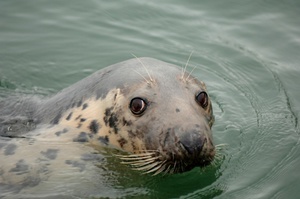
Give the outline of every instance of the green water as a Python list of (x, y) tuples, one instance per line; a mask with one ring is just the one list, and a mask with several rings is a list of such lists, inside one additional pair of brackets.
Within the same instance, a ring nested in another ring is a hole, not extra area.
[(40, 0), (1, 0), (0, 5), (0, 96), (4, 96), (11, 92), (33, 93), (44, 95), (52, 94), (61, 89), (104, 67), (134, 57), (130, 54), (152, 57), (181, 66), (185, 64), (191, 52), (193, 52), (189, 65), (189, 70), (197, 66), (193, 74), (206, 83), (212, 100), (216, 121), (213, 129), (215, 144), (228, 144), (224, 159), (219, 166), (202, 171), (196, 169), (187, 173), (162, 177), (140, 176), (136, 173), (121, 175), (104, 191), (89, 194), (98, 197), (105, 196), (113, 198), (244, 198), (300, 198), (300, 136), (298, 119), (300, 115), (300, 94), (299, 90), (300, 80), (300, 2), (296, 0), (252, 1), (241, 1), (237, 0), (221, 1), (137, 0), (110, 1), (88, 0), (84, 1)]

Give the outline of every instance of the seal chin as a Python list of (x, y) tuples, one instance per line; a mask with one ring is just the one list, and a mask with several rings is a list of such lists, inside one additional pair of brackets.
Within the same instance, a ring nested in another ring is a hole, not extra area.
[(212, 162), (214, 157), (210, 157), (206, 156), (207, 157), (198, 157), (198, 158), (191, 161), (190, 159), (174, 160), (166, 163), (166, 167), (169, 168), (173, 168), (171, 169), (167, 169), (163, 172), (166, 173), (181, 173), (192, 170), (193, 169), (196, 167), (198, 167), (202, 168), (208, 166)]

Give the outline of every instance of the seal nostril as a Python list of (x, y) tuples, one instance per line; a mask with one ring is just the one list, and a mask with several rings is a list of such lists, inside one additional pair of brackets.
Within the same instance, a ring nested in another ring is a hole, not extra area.
[(206, 142), (206, 138), (203, 138), (205, 137), (199, 135), (199, 132), (191, 132), (193, 133), (188, 133), (181, 137), (180, 142), (185, 150), (191, 155), (195, 154), (199, 154), (201, 151), (205, 142)]
[(194, 150), (189, 144), (185, 144), (181, 142), (181, 144), (186, 151), (191, 155), (192, 155)]

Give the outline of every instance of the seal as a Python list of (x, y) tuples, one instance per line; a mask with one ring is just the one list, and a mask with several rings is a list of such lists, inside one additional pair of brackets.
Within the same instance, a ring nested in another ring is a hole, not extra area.
[[(100, 70), (54, 95), (48, 98), (39, 98), (32, 96), (6, 98), (0, 101), (0, 154), (1, 160), (5, 159), (13, 166), (7, 167), (0, 165), (0, 185), (6, 179), (12, 179), (11, 174), (32, 176), (33, 172), (29, 163), (36, 162), (42, 163), (47, 160), (45, 168), (35, 169), (49, 171), (52, 161), (60, 159), (60, 171), (69, 166), (84, 169), (84, 164), (80, 164), (80, 159), (74, 160), (67, 159), (79, 151), (83, 146), (95, 149), (100, 146), (115, 148), (126, 153), (120, 153), (117, 157), (137, 170), (155, 175), (162, 173), (179, 173), (191, 170), (195, 167), (203, 167), (210, 164), (214, 160), (215, 152), (211, 130), (214, 120), (211, 101), (207, 92), (205, 84), (197, 79), (180, 67), (152, 58), (135, 58), (112, 65)], [(74, 146), (68, 156), (64, 148), (68, 145)], [(26, 143), (25, 146), (20, 147), (21, 142)], [(25, 147), (35, 147), (29, 151)], [(30, 182), (32, 186), (38, 182)]]

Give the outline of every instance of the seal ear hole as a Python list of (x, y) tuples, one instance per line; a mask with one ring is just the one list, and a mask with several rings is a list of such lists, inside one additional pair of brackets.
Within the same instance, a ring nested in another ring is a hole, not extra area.
[(133, 98), (130, 103), (129, 107), (131, 111), (134, 115), (140, 115), (146, 110), (147, 106), (147, 102), (146, 100), (139, 97), (135, 97), (137, 98)]
[(203, 108), (205, 109), (208, 105), (208, 96), (206, 92), (202, 91), (198, 93), (195, 98), (196, 102)]

